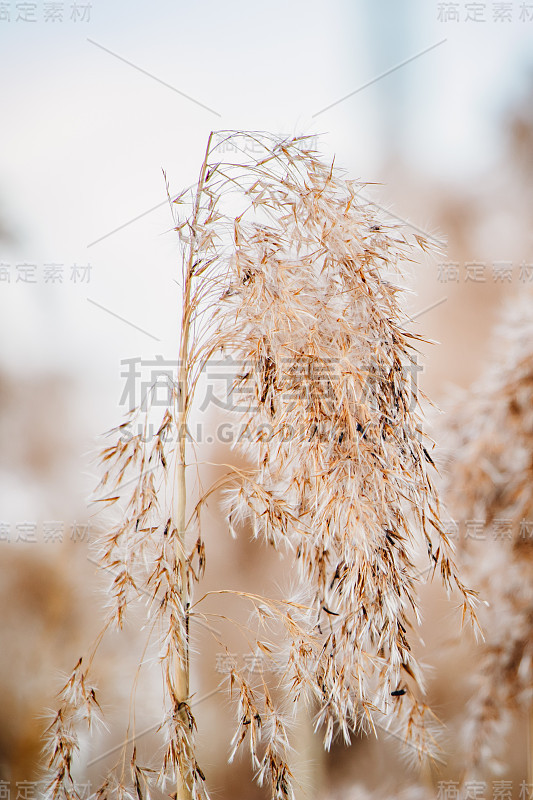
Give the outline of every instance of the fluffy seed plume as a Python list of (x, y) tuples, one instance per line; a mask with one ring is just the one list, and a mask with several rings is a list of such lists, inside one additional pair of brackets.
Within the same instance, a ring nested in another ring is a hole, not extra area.
[[(206, 551), (201, 531), (201, 509), (218, 488), (224, 490), (229, 526), (237, 536), (243, 521), (289, 560), (297, 588), (296, 597), (268, 597), (221, 588), (215, 593), (221, 603), (227, 593), (241, 598), (253, 611), (247, 638), (268, 664), (257, 687), (235, 668), (230, 672), (229, 689), (236, 703), (237, 725), (231, 754), (247, 744), (259, 782), (269, 785), (273, 800), (293, 798), (293, 780), (290, 767), (290, 712), (299, 701), (312, 703), (327, 748), (338, 731), (348, 743), (354, 731), (387, 729), (420, 755), (433, 750), (430, 714), (421, 698), (421, 673), (412, 651), (412, 626), (417, 624), (419, 571), (413, 562), (420, 547), (447, 587), (461, 592), (467, 614), (472, 614), (474, 598), (457, 576), (431, 476), (433, 466), (409, 378), (417, 337), (407, 332), (400, 304), (402, 267), (425, 242), (378, 218), (374, 207), (359, 200), (359, 187), (307, 147), (305, 138), (283, 140), (266, 134), (227, 131), (210, 135), (196, 188), (172, 201), (182, 250), (182, 312), (178, 370), (170, 403), (152, 436), (131, 432), (138, 410), (114, 432), (115, 440), (103, 453), (105, 505), (123, 504), (120, 522), (108, 533), (102, 546), (102, 566), (113, 575), (111, 621), (120, 627), (132, 598), (149, 596), (150, 630), (162, 630), (160, 653), (167, 699), (164, 758), (158, 774), (160, 786), (173, 786), (178, 800), (206, 797), (205, 776), (196, 759), (189, 684), (191, 671), (189, 621), (213, 591), (194, 601), (193, 592), (205, 569)], [(233, 467), (192, 506), (188, 474), (187, 424), (201, 377), (211, 358), (222, 353), (235, 369), (233, 396), (240, 446), (249, 458), (249, 469)]]
[(476, 775), (500, 767), (507, 738), (516, 715), (532, 705), (533, 665), (533, 605), (531, 597), (533, 562), (533, 320), (531, 293), (525, 292), (521, 298), (512, 297), (503, 314), (490, 349), (490, 362), (483, 375), (467, 394), (460, 393), (449, 415), (446, 433), (447, 450), (444, 491), (447, 503), (457, 522), (465, 573), (476, 585), (486, 604), (481, 607), (480, 618), (486, 637), (477, 656), (472, 697), (467, 709), (463, 732), (467, 775)]

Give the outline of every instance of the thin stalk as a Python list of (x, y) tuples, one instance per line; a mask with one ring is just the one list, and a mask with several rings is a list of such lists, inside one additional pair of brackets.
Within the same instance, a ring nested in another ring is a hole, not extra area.
[[(178, 712), (185, 727), (189, 725), (188, 711), (190, 679), (189, 650), (189, 611), (190, 605), (186, 556), (186, 523), (187, 503), (186, 480), (186, 430), (191, 391), (189, 371), (190, 329), (192, 313), (191, 302), (197, 222), (200, 209), (201, 197), (203, 191), (212, 136), (212, 132), (209, 137), (205, 154), (199, 177), (191, 225), (191, 237), (188, 258), (185, 264), (179, 355), (178, 384), (177, 446), (175, 483), (175, 522), (178, 534), (176, 555), (179, 567), (178, 573), (180, 577), (179, 591), (181, 604), (185, 617), (185, 636), (181, 641), (176, 660), (174, 679), (174, 698)], [(186, 776), (178, 770), (176, 792), (176, 800), (192, 800), (192, 790)]]
[(527, 781), (529, 785), (533, 785), (533, 705), (530, 705), (527, 714)]
[(325, 763), (325, 754), (320, 737), (313, 731), (313, 716), (312, 709), (299, 705), (297, 706), (296, 731), (296, 740), (298, 744), (294, 751), (291, 761), (291, 770), (295, 778), (295, 800), (316, 800), (324, 795)]

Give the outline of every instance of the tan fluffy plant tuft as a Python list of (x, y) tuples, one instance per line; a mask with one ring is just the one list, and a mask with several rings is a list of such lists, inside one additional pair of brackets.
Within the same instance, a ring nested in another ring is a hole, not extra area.
[[(520, 298), (512, 295), (496, 329), (489, 352), (490, 360), (481, 377), (468, 393), (460, 393), (449, 415), (445, 433), (447, 445), (444, 491), (447, 503), (457, 522), (465, 574), (474, 582), (485, 602), (479, 616), (485, 632), (485, 640), (476, 654), (472, 696), (467, 708), (463, 731), (466, 774), (476, 776), (501, 767), (512, 726), (524, 708), (533, 708), (533, 603), (530, 595), (533, 566), (533, 319), (531, 292), (525, 291)], [(529, 755), (530, 773), (533, 766), (531, 746)]]
[[(103, 544), (102, 566), (113, 571), (114, 620), (120, 627), (131, 599), (148, 593), (150, 629), (159, 632), (167, 706), (164, 724), (165, 748), (155, 781), (174, 788), (179, 800), (206, 796), (205, 776), (195, 757), (195, 721), (191, 710), (189, 620), (201, 614), (206, 595), (193, 599), (194, 585), (201, 582), (206, 556), (200, 511), (216, 489), (223, 489), (229, 525), (237, 535), (243, 520), (249, 521), (255, 533), (293, 562), (297, 596), (289, 598), (231, 592), (250, 605), (256, 624), (247, 631), (268, 665), (257, 685), (235, 667), (228, 678), (238, 709), (232, 755), (246, 742), (260, 783), (269, 785), (272, 798), (293, 798), (293, 781), (289, 764), (290, 719), (298, 699), (312, 705), (327, 748), (338, 731), (348, 743), (353, 732), (387, 729), (421, 754), (432, 753), (431, 715), (422, 698), (421, 673), (412, 651), (411, 629), (419, 617), (417, 588), (421, 578), (413, 560), (420, 545), (448, 589), (459, 588), (467, 613), (472, 615), (474, 598), (458, 579), (431, 475), (433, 468), (406, 373), (417, 337), (407, 332), (399, 301), (401, 265), (424, 240), (411, 244), (400, 228), (386, 224), (358, 196), (359, 187), (307, 147), (305, 138), (284, 140), (264, 134), (230, 132), (210, 136), (196, 189), (175, 200), (183, 255), (180, 365), (173, 396), (154, 438), (126, 434), (134, 414), (116, 430), (116, 441), (103, 451), (105, 502), (122, 502), (124, 513)], [(187, 425), (200, 379), (210, 359), (221, 353), (235, 365), (234, 397), (239, 401), (240, 445), (249, 457), (249, 469), (232, 468), (194, 504), (190, 497)], [(55, 752), (53, 797), (75, 798), (69, 772), (74, 742)], [(139, 767), (132, 757), (133, 794), (142, 799), (150, 775)], [(101, 798), (110, 795), (109, 782), (103, 784)], [(220, 588), (220, 603), (229, 590)], [(232, 158), (224, 157), (231, 143)]]

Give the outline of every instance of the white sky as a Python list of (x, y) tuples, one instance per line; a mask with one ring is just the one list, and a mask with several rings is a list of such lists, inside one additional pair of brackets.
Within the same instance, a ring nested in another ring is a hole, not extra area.
[[(18, 245), (4, 248), (0, 260), (12, 268), (12, 284), (0, 283), (0, 324), (4, 342), (3, 365), (16, 372), (58, 369), (111, 392), (116, 407), (121, 385), (119, 360), (135, 356), (175, 358), (178, 257), (168, 207), (162, 207), (88, 248), (89, 244), (164, 201), (163, 167), (167, 171), (172, 193), (194, 180), (209, 131), (214, 128), (266, 129), (284, 133), (324, 132), (324, 149), (357, 178), (374, 181), (390, 148), (401, 148), (414, 169), (453, 181), (471, 180), (498, 162), (498, 115), (523, 91), (532, 61), (533, 22), (519, 22), (520, 1), (513, 0), (514, 23), (440, 23), (434, 0), (354, 0), (271, 2), (159, 2), (155, 4), (117, 0), (93, 0), (90, 21), (43, 23), (45, 0), (35, 0), (37, 23), (16, 22), (17, 2), (12, 0), (10, 21), (0, 21), (0, 40), (3, 65), (0, 165), (0, 211), (19, 239)], [(438, 46), (316, 117), (312, 115), (434, 44)], [(14, 284), (16, 263), (37, 263), (37, 285)], [(43, 265), (51, 262), (65, 265), (64, 285), (44, 285)], [(92, 264), (91, 284), (72, 285), (68, 273), (72, 264)], [(219, 117), (100, 48), (105, 48), (216, 111)], [(88, 302), (87, 297), (159, 338), (158, 342)], [(63, 3), (68, 19), (72, 1)]]

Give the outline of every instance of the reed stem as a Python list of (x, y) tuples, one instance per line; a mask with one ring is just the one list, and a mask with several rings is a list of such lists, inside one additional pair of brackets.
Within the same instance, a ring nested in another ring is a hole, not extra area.
[(533, 705), (530, 705), (527, 712), (527, 781), (529, 786), (533, 785)]
[[(186, 437), (188, 414), (190, 403), (189, 356), (191, 313), (191, 297), (194, 269), (197, 221), (200, 207), (212, 137), (212, 132), (209, 137), (199, 177), (191, 226), (191, 239), (187, 258), (184, 262), (183, 291), (179, 355), (178, 389), (177, 442), (175, 486), (175, 522), (178, 533), (176, 557), (178, 564), (180, 603), (185, 617), (184, 622), (185, 636), (181, 639), (176, 661), (174, 695), (176, 710), (185, 726), (189, 726), (190, 718), (188, 713), (190, 684), (189, 633), (189, 610), (190, 604), (188, 582), (188, 569), (186, 551), (187, 490), (186, 483)], [(192, 788), (186, 776), (177, 771), (176, 800), (192, 800)]]

